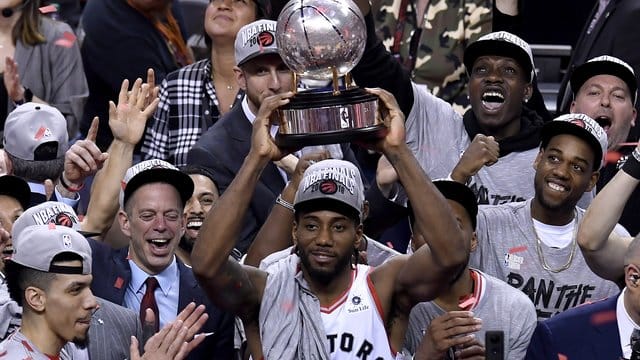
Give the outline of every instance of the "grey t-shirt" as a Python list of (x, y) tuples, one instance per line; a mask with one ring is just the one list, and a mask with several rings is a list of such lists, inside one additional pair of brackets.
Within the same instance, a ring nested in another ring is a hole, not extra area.
[[(563, 248), (552, 248), (542, 242), (538, 245), (533, 230), (533, 224), (530, 210), (531, 200), (524, 202), (507, 204), (499, 206), (481, 206), (477, 218), (478, 249), (471, 254), (470, 265), (504, 281), (528, 295), (536, 308), (539, 319), (544, 319), (586, 302), (600, 299), (618, 294), (620, 290), (613, 282), (600, 278), (589, 269), (578, 245), (575, 246), (574, 257), (568, 269), (557, 273), (543, 269), (537, 250), (539, 246), (545, 260), (551, 269), (558, 269), (568, 261), (573, 246), (570, 244)], [(577, 227), (582, 219), (584, 210), (577, 208)], [(623, 235), (626, 231), (621, 226), (613, 230)]]
[[(500, 280), (473, 269), (480, 277), (484, 288), (476, 305), (471, 310), (475, 317), (482, 319), (482, 328), (474, 335), (483, 344), (486, 331), (499, 330), (504, 331), (504, 339), (505, 359), (513, 360), (524, 359), (532, 335), (536, 326), (536, 312), (531, 302), (522, 292), (514, 289)], [(438, 306), (434, 301), (417, 304), (412, 310), (410, 314), (403, 352), (413, 354), (420, 343), (431, 321), (438, 316), (445, 314), (445, 310)]]
[[(414, 102), (412, 109), (406, 120), (406, 139), (409, 147), (426, 173), (433, 179), (447, 178), (471, 142), (468, 134), (465, 129), (461, 115), (454, 110), (451, 105), (427, 92), (424, 88), (413, 84)], [(512, 202), (523, 201), (534, 196), (534, 172), (533, 163), (540, 149), (536, 147), (522, 152), (513, 152), (499, 158), (498, 162), (491, 166), (482, 168), (471, 180), (469, 186), (477, 196), (479, 204), (492, 205), (498, 205)], [(590, 203), (593, 197), (593, 193), (585, 193), (578, 205), (586, 208)]]

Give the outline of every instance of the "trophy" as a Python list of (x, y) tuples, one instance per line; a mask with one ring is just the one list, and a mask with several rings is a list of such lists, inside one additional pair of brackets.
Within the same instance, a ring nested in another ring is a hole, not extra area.
[[(313, 90), (297, 91), (288, 104), (279, 108), (275, 116), (280, 126), (275, 140), (279, 146), (298, 147), (349, 142), (384, 137), (386, 128), (378, 114), (378, 97), (368, 93), (352, 84), (350, 72), (363, 55), (366, 39), (366, 26), (363, 15), (355, 3), (350, 0), (291, 0), (284, 7), (278, 18), (276, 32), (276, 37), (279, 53), (284, 62), (293, 72), (293, 89), (296, 91), (299, 78), (331, 82), (332, 86), (327, 90)], [(344, 78), (344, 85), (340, 86), (340, 78)]]

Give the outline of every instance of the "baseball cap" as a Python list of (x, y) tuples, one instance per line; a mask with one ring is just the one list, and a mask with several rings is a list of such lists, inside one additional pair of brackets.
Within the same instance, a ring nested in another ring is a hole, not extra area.
[(316, 209), (323, 208), (329, 210), (355, 212), (361, 221), (364, 201), (364, 188), (359, 169), (354, 164), (347, 161), (334, 159), (326, 159), (313, 164), (307, 168), (299, 185), (294, 202), (294, 209), (296, 212), (302, 209)]
[(100, 234), (81, 231), (81, 223), (76, 213), (72, 207), (62, 202), (48, 201), (32, 207), (24, 211), (15, 221), (12, 227), (12, 237), (17, 237), (21, 231), (30, 226), (52, 224), (69, 227), (77, 231), (84, 236), (95, 236)]
[(151, 159), (139, 163), (129, 168), (125, 174), (123, 181), (119, 199), (120, 205), (123, 208), (130, 197), (137, 189), (145, 184), (159, 182), (166, 183), (174, 186), (180, 195), (183, 206), (193, 194), (194, 184), (190, 177), (182, 172), (173, 165), (165, 161), (157, 159)]
[(258, 56), (268, 54), (278, 54), (278, 50), (276, 42), (276, 21), (268, 20), (259, 20), (243, 26), (238, 32), (235, 41), (235, 56), (236, 64), (239, 66)]
[(476, 41), (470, 44), (464, 52), (463, 59), (467, 72), (470, 73), (476, 60), (480, 57), (485, 56), (502, 56), (512, 58), (522, 66), (525, 72), (529, 74), (528, 81), (530, 82), (533, 80), (535, 67), (531, 49), (528, 43), (519, 37), (511, 33), (504, 31), (500, 31), (487, 34), (481, 37)]
[(22, 206), (23, 210), (27, 209), (30, 205), (31, 192), (29, 186), (26, 181), (19, 177), (11, 175), (4, 175), (0, 177), (0, 195), (5, 195), (16, 199)]
[(545, 124), (542, 129), (541, 134), (541, 146), (546, 147), (552, 137), (562, 134), (570, 134), (578, 137), (586, 141), (593, 150), (595, 154), (596, 168), (598, 169), (604, 164), (603, 157), (606, 153), (607, 149), (607, 136), (605, 130), (594, 120), (585, 114), (575, 113), (558, 116), (552, 121)]
[[(19, 233), (17, 237), (14, 237), (13, 246), (13, 252), (11, 256), (8, 260), (29, 268), (45, 272), (68, 274), (91, 274), (91, 265), (92, 261), (91, 250), (87, 240), (81, 234), (69, 227), (51, 224), (47, 225), (39, 225), (29, 226)], [(82, 267), (61, 266), (52, 264), (53, 259), (58, 255), (64, 253), (72, 253), (77, 255), (82, 258)]]
[(596, 75), (612, 75), (617, 77), (624, 81), (627, 85), (634, 105), (637, 99), (637, 91), (638, 85), (634, 70), (629, 64), (618, 58), (607, 55), (603, 55), (591, 59), (576, 68), (573, 72), (570, 79), (570, 86), (575, 97), (582, 86), (587, 80)]
[[(460, 204), (465, 209), (469, 216), (474, 230), (475, 230), (477, 222), (478, 205), (476, 197), (471, 189), (463, 184), (449, 180), (434, 180), (433, 184), (446, 199), (454, 201)], [(411, 205), (409, 202), (407, 206), (409, 214), (410, 223), (413, 225), (415, 221), (415, 215)]]
[[(30, 102), (19, 106), (8, 115), (4, 126), (4, 134), (3, 143), (6, 152), (22, 160), (35, 161), (43, 161), (63, 158), (68, 147), (67, 121), (60, 111), (48, 105)], [(50, 144), (51, 147), (41, 148), (42, 144)]]

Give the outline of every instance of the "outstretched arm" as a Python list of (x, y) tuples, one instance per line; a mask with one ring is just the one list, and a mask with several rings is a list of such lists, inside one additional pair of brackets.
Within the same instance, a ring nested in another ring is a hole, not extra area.
[(155, 110), (158, 104), (157, 91), (154, 86), (154, 71), (150, 69), (148, 73), (147, 83), (143, 84), (141, 78), (135, 81), (130, 92), (129, 83), (126, 79), (122, 82), (117, 105), (110, 101), (109, 106), (109, 123), (114, 139), (108, 150), (109, 157), (102, 170), (97, 173), (92, 186), (91, 198), (83, 225), (83, 230), (102, 233), (106, 232), (111, 226), (119, 208), (118, 198), (121, 186), (121, 182), (127, 169), (132, 165), (133, 152), (144, 131), (147, 119)]
[(270, 114), (277, 108), (288, 103), (292, 93), (288, 93), (271, 96), (263, 101), (253, 126), (252, 143), (251, 148), (235, 178), (206, 217), (200, 231), (192, 253), (192, 264), (194, 273), (212, 301), (218, 306), (235, 313), (245, 319), (257, 316), (257, 312), (266, 280), (266, 274), (252, 267), (244, 267), (228, 257), (239, 237), (241, 224), (249, 205), (261, 173), (270, 161), (282, 158), (284, 154), (275, 144), (270, 134)]
[[(625, 205), (630, 196), (640, 182), (640, 180), (630, 175), (625, 171), (634, 172), (629, 167), (635, 164), (640, 170), (640, 163), (631, 154), (626, 162), (632, 162), (625, 165), (613, 178), (596, 196), (587, 210), (578, 230), (577, 239), (587, 263), (594, 273), (601, 277), (618, 282), (624, 275), (624, 259), (628, 246), (632, 239), (631, 237), (623, 237), (612, 232), (623, 211)], [(640, 152), (640, 148), (636, 148), (634, 152)]]
[[(389, 134), (375, 146), (386, 156), (395, 169), (410, 201), (416, 218), (413, 235), (423, 237), (429, 246), (423, 246), (400, 267), (397, 278), (391, 278), (387, 275), (376, 276), (376, 280), (381, 277), (385, 284), (393, 283), (395, 293), (407, 296), (402, 299), (408, 301), (400, 306), (407, 306), (407, 312), (416, 302), (433, 299), (440, 289), (448, 284), (466, 264), (469, 252), (469, 241), (464, 241), (463, 233), (458, 226), (446, 199), (443, 197), (424, 172), (405, 142), (403, 116), (397, 104), (389, 92), (372, 88), (371, 92), (379, 96), (388, 111), (385, 122), (389, 122)], [(391, 260), (390, 266), (394, 266)]]

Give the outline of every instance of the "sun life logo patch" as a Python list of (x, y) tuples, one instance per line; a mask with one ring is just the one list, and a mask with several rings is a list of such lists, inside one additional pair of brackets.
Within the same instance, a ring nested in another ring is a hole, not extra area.
[(66, 234), (63, 234), (62, 237), (63, 242), (63, 246), (66, 248), (70, 248), (72, 247), (72, 243), (70, 235)]

